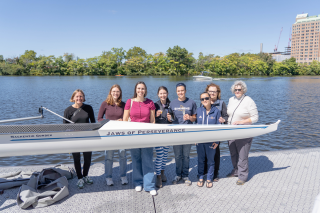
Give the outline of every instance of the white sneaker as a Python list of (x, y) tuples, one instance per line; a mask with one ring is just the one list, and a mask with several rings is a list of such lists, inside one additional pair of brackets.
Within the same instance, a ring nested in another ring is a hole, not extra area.
[(83, 179), (85, 183), (91, 185), (89, 184), (93, 184), (93, 180), (88, 176), (84, 177), (83, 178)]
[(150, 194), (153, 196), (157, 195), (157, 191), (156, 190), (152, 190), (151, 189)]
[(142, 186), (136, 186), (135, 189), (137, 192), (141, 192), (142, 190)]
[(127, 185), (128, 183), (127, 177), (126, 176), (124, 177), (120, 177), (122, 185)]
[(84, 185), (84, 180), (83, 179), (79, 179), (77, 183), (77, 185), (79, 189), (83, 189)]
[(113, 186), (114, 184), (114, 183), (112, 179), (113, 178), (106, 178), (106, 182), (108, 186)]

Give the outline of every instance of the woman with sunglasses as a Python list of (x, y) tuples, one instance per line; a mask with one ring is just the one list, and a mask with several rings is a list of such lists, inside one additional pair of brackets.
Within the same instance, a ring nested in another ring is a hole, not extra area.
[[(228, 120), (228, 124), (233, 125), (249, 125), (258, 122), (258, 112), (257, 107), (254, 101), (250, 97), (245, 95), (247, 91), (247, 87), (244, 81), (237, 81), (232, 85), (231, 90), (235, 95), (229, 99), (227, 110), (229, 116)], [(228, 141), (231, 158), (233, 166), (233, 170), (226, 177), (238, 177), (237, 185), (243, 185), (247, 180), (249, 171), (248, 164), (248, 157), (253, 138), (248, 138), (244, 139), (232, 140)]]
[[(159, 124), (168, 124), (173, 123), (167, 119), (167, 113), (171, 113), (170, 105), (170, 101), (168, 97), (168, 90), (165, 86), (160, 86), (158, 90), (158, 94), (159, 100), (155, 103), (156, 111), (155, 122)], [(158, 147), (155, 147), (156, 152), (157, 156), (155, 162), (156, 176), (157, 174), (156, 185), (159, 189), (160, 188), (162, 187), (162, 182), (166, 182), (167, 180), (165, 173), (164, 174), (168, 154), (169, 146), (162, 146)]]
[[(106, 119), (122, 121), (123, 117), (125, 103), (122, 100), (122, 92), (121, 88), (117, 83), (111, 87), (107, 98), (101, 105), (98, 115), (98, 120), (99, 122), (103, 120), (104, 114)], [(109, 187), (115, 185), (112, 179), (113, 163), (113, 159), (115, 150), (105, 150), (105, 166), (106, 182)], [(123, 186), (129, 183), (126, 176), (127, 166), (126, 150), (124, 149), (117, 150), (119, 154), (120, 172), (120, 179)]]
[[(210, 189), (213, 185), (213, 180), (215, 164), (215, 159), (214, 161), (216, 150), (217, 145), (218, 146), (219, 142), (209, 142), (207, 143), (202, 143), (196, 144), (198, 157), (198, 176), (199, 180), (197, 184), (201, 188), (204, 184), (204, 177), (206, 173), (206, 187)], [(201, 105), (197, 110), (197, 119), (196, 123), (199, 125), (220, 124), (219, 119), (221, 117), (221, 113), (219, 109), (212, 104), (211, 103), (211, 99), (209, 94), (205, 92), (200, 95)], [(207, 164), (207, 167), (204, 165)]]
[[(141, 192), (143, 188), (152, 195), (157, 195), (157, 192), (155, 188), (154, 176), (153, 153), (153, 148), (137, 148), (135, 149), (131, 149), (132, 166), (133, 170), (132, 174), (133, 178), (133, 183), (137, 192)], [(145, 83), (139, 80), (135, 86), (133, 98), (127, 100), (124, 110), (123, 120), (128, 122), (129, 116), (132, 122), (155, 123), (155, 106), (152, 100), (145, 98), (147, 94), (147, 87)]]
[[(219, 119), (220, 123), (227, 124), (228, 119), (227, 108), (227, 107), (224, 101), (222, 100), (221, 99), (221, 90), (219, 86), (213, 83), (207, 85), (205, 92), (209, 93), (211, 100), (211, 104), (215, 107), (219, 109), (221, 113), (221, 117)], [(219, 179), (218, 177), (220, 165), (220, 143), (216, 148), (215, 159), (214, 157), (215, 165), (213, 181), (218, 183)]]

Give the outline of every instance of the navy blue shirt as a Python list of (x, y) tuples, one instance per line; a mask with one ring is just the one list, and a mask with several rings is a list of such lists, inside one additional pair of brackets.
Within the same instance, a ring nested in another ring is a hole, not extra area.
[(183, 115), (186, 114), (190, 115), (191, 116), (195, 114), (196, 114), (196, 110), (197, 108), (196, 103), (192, 100), (188, 98), (187, 98), (183, 101), (179, 101), (178, 99), (174, 100), (170, 103), (170, 107), (172, 110), (174, 114), (175, 118), (173, 122), (171, 123), (176, 124), (191, 124), (193, 123), (189, 120), (183, 120)]

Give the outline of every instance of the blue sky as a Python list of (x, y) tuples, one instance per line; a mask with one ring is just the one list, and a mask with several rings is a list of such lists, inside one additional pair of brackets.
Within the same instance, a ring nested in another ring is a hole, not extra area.
[(239, 1), (209, 1), (205, 0), (191, 1), (187, 0), (181, 1), (169, 0), (156, 1), (122, 0), (114, 1), (80, 0), (76, 1), (64, 0), (47, 1), (39, 0), (12, 0), (0, 2), (0, 54), (7, 58), (21, 55), (26, 50), (34, 50), (39, 55), (51, 55), (60, 56), (67, 52), (72, 53), (81, 58), (87, 58), (101, 55), (102, 51), (107, 51), (114, 47), (122, 47), (126, 50), (134, 46), (138, 46), (144, 49), (149, 53), (165, 52), (170, 47), (177, 45), (185, 48), (197, 58), (199, 53), (212, 54), (223, 56), (235, 52), (244, 52), (259, 53), (260, 43), (264, 44), (264, 52), (272, 52), (278, 41), (281, 27), (283, 28), (278, 50), (283, 51), (288, 44), (290, 28), (295, 21), (296, 15), (304, 12), (310, 15), (320, 15), (320, 0), (314, 0), (304, 1), (305, 6), (301, 6), (303, 2), (296, 0), (277, 0), (259, 1), (255, 0)]

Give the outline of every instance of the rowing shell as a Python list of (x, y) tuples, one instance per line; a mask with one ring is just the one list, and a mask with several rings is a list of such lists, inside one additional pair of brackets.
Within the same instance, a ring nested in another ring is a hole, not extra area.
[(113, 150), (139, 148), (178, 145), (199, 143), (240, 139), (254, 137), (272, 132), (277, 130), (280, 120), (273, 124), (267, 125), (174, 125), (113, 121), (106, 121), (102, 123), (90, 124), (56, 124), (34, 125), (0, 125), (0, 157), (31, 155), (52, 154), (90, 151)]

